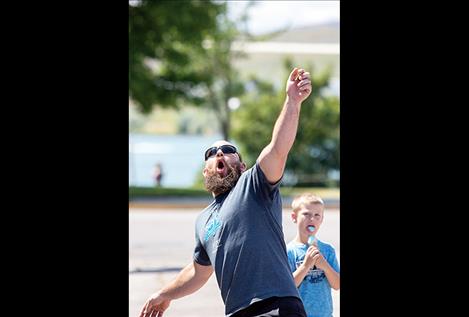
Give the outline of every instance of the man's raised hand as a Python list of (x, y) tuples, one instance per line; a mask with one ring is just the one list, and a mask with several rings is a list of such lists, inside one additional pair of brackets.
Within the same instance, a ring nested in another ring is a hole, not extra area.
[(312, 90), (312, 85), (310, 77), (310, 73), (305, 71), (304, 69), (294, 68), (289, 77), (287, 81), (286, 87), (286, 91), (289, 99), (294, 102), (301, 103), (311, 94)]

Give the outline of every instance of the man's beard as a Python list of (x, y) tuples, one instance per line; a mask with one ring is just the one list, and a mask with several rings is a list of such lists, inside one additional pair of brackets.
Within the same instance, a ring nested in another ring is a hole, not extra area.
[(241, 174), (240, 163), (234, 163), (233, 167), (227, 164), (226, 164), (228, 172), (226, 176), (222, 178), (216, 171), (208, 171), (206, 176), (204, 180), (204, 184), (207, 191), (215, 194), (215, 196), (226, 192), (233, 188), (237, 182)]

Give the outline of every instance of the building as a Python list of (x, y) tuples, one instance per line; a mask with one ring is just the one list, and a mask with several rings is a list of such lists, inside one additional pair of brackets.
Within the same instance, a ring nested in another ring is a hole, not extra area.
[(237, 59), (233, 61), (235, 68), (239, 70), (242, 76), (246, 78), (251, 74), (262, 74), (269, 77), (274, 85), (283, 85), (285, 80), (284, 59), (288, 56), (294, 61), (295, 65), (300, 65), (306, 67), (313, 65), (313, 71), (322, 72), (329, 66), (332, 72), (331, 76), (331, 89), (334, 94), (339, 95), (340, 73), (340, 31), (338, 23), (329, 23), (331, 24), (316, 25), (288, 30), (265, 41), (253, 42), (235, 42), (232, 48), (236, 51), (240, 51), (246, 53), (246, 58)]

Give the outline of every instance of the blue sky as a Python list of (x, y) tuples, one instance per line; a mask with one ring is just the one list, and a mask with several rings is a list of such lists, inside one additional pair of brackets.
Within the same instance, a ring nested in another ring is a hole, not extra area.
[[(276, 30), (288, 26), (292, 28), (330, 22), (334, 22), (338, 23), (340, 20), (340, 1), (255, 1), (255, 5), (250, 9), (248, 27), (249, 31), (256, 35)], [(246, 5), (247, 1), (228, 1), (230, 16), (233, 18), (239, 15)]]

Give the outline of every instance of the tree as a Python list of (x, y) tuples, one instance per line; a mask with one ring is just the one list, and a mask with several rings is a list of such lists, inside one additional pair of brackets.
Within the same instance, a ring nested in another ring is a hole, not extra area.
[(225, 140), (229, 140), (230, 136), (231, 110), (229, 106), (229, 99), (241, 96), (244, 92), (244, 86), (237, 71), (231, 65), (233, 59), (242, 57), (243, 53), (237, 53), (232, 51), (231, 47), (234, 41), (240, 34), (235, 25), (235, 23), (229, 20), (226, 15), (222, 15), (219, 20), (218, 30), (214, 35), (213, 39), (207, 44), (204, 56), (199, 56), (199, 63), (204, 65), (203, 68), (204, 73), (210, 74), (210, 78), (203, 84), (204, 91), (203, 96), (206, 101), (205, 106), (214, 112), (217, 118), (220, 131)]
[[(321, 74), (316, 74), (312, 66), (307, 66), (306, 69), (311, 70), (313, 85), (313, 91), (309, 98), (303, 102), (296, 139), (288, 158), (285, 171), (285, 180), (294, 184), (307, 186), (326, 185), (329, 172), (339, 169), (339, 99), (335, 96), (326, 96), (325, 89), (329, 83), (330, 71), (328, 70)], [(249, 165), (254, 164), (255, 160), (262, 150), (271, 140), (273, 126), (279, 114), (284, 101), (285, 95), (284, 87), (276, 91), (273, 85), (253, 77), (249, 84), (249, 92), (242, 100), (242, 106), (234, 114), (233, 135), (236, 143), (240, 145), (243, 157)], [(286, 79), (293, 66), (290, 60), (285, 61)]]
[[(129, 94), (142, 112), (149, 113), (156, 104), (169, 107), (177, 107), (183, 104), (201, 105), (214, 112), (217, 118), (217, 124), (224, 138), (229, 140), (230, 124), (230, 109), (228, 105), (230, 98), (241, 96), (244, 85), (240, 82), (238, 74), (231, 65), (232, 59), (243, 54), (232, 52), (231, 45), (240, 34), (236, 28), (236, 24), (228, 19), (226, 4), (218, 1), (187, 1), (182, 6), (179, 2), (159, 1), (142, 1), (140, 5), (129, 7), (130, 12), (129, 33), (130, 43), (129, 66)], [(246, 15), (242, 14), (239, 20), (246, 21)]]
[(210, 74), (205, 73), (200, 66), (194, 64), (192, 58), (205, 54), (204, 44), (217, 31), (217, 17), (226, 11), (226, 4), (213, 1), (187, 1), (182, 4), (176, 1), (150, 1), (144, 0), (135, 5), (129, 5), (129, 95), (143, 113), (149, 113), (155, 104), (166, 106), (177, 107), (182, 102), (189, 102), (195, 104), (200, 104), (204, 101), (198, 94), (199, 84), (210, 81)]

